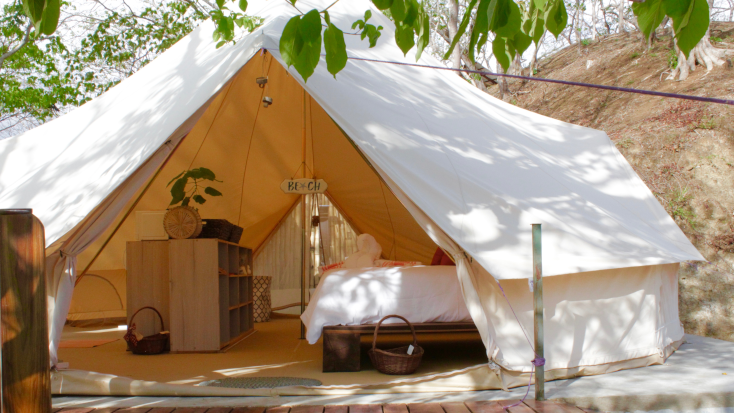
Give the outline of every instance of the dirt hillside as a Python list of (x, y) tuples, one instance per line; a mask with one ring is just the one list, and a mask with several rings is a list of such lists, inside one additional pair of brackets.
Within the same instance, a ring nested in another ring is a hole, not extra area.
[[(734, 106), (730, 106), (535, 82), (516, 81), (509, 84), (510, 92), (504, 100), (538, 113), (564, 121), (605, 131), (688, 237), (709, 261), (683, 264), (680, 273), (680, 313), (686, 332), (734, 341), (734, 123)], [(684, 81), (665, 80), (674, 58), (671, 36), (661, 36), (647, 51), (638, 32), (626, 35), (613, 35), (581, 47), (571, 46), (540, 61), (537, 75), (542, 77), (702, 96), (734, 99), (734, 69), (731, 62), (710, 71), (701, 66)], [(734, 24), (714, 24), (711, 35), (717, 47), (734, 49)], [(497, 96), (498, 90), (494, 86), (489, 92)]]

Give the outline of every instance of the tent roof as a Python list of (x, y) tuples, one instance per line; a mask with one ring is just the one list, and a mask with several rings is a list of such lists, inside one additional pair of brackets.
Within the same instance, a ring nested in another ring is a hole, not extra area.
[[(531, 260), (530, 223), (543, 223), (544, 275), (549, 275), (703, 259), (603, 132), (564, 123), (507, 104), (477, 90), (456, 75), (442, 71), (352, 60), (334, 80), (322, 61), (306, 85), (292, 67), (289, 72), (357, 146), (362, 153), (450, 237), (498, 279), (528, 277)], [(171, 137), (184, 135), (225, 84), (263, 47), (282, 63), (277, 49), (282, 28), (296, 10), (287, 2), (252, 2), (250, 12), (265, 18), (265, 25), (235, 44), (216, 49), (211, 39), (211, 23), (201, 26), (143, 69), (103, 95), (71, 113), (14, 138), (0, 141), (0, 208), (31, 207), (45, 225), (48, 245), (64, 236)], [(412, 62), (413, 51), (406, 58), (393, 42), (391, 22), (373, 8), (373, 20), (386, 28), (376, 48), (369, 49), (357, 36), (346, 36), (349, 56), (397, 62)], [(332, 21), (346, 29), (373, 5), (364, 0), (337, 3), (331, 10)], [(326, 7), (329, 0), (300, 0), (298, 8)], [(441, 63), (424, 53), (419, 63), (436, 66)]]

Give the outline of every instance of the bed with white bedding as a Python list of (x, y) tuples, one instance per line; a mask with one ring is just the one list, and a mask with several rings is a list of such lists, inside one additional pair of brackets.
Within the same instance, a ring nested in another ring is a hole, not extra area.
[[(466, 322), (472, 321), (463, 299), (455, 266), (414, 266), (410, 267), (363, 268), (338, 269), (325, 272), (314, 293), (306, 310), (301, 317), (307, 329), (306, 338), (310, 344), (317, 343), (324, 327), (337, 325), (354, 326), (368, 324), (375, 324), (386, 315), (397, 314), (407, 318), (411, 323)], [(398, 319), (389, 319), (385, 323), (403, 323)]]

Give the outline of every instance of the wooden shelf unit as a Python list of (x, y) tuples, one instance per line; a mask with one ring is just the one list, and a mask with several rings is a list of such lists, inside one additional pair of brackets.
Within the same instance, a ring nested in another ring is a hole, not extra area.
[[(128, 242), (128, 290), (133, 296), (128, 295), (128, 318), (138, 307), (139, 301), (134, 295), (146, 289), (153, 279), (166, 279), (169, 286), (165, 304), (160, 298), (156, 302), (156, 308), (164, 307), (170, 320), (166, 326), (171, 335), (171, 352), (214, 352), (224, 350), (254, 332), (252, 251), (236, 244), (214, 239), (188, 239), (180, 240)], [(158, 261), (155, 266), (134, 256), (143, 254), (149, 249), (157, 252), (153, 256), (167, 261), (165, 267)], [(131, 266), (130, 262), (139, 264)]]

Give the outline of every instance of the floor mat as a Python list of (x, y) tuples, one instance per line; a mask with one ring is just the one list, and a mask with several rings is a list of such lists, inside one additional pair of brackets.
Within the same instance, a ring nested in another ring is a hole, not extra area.
[(91, 348), (100, 346), (109, 343), (114, 342), (120, 340), (119, 339), (108, 339), (86, 340), (62, 340), (60, 343), (59, 348)]
[(321, 386), (322, 382), (318, 380), (312, 379), (292, 377), (231, 377), (227, 378), (207, 381), (198, 384), (198, 386), (224, 387), (231, 388), (244, 388), (249, 389), (270, 388), (296, 386)]

